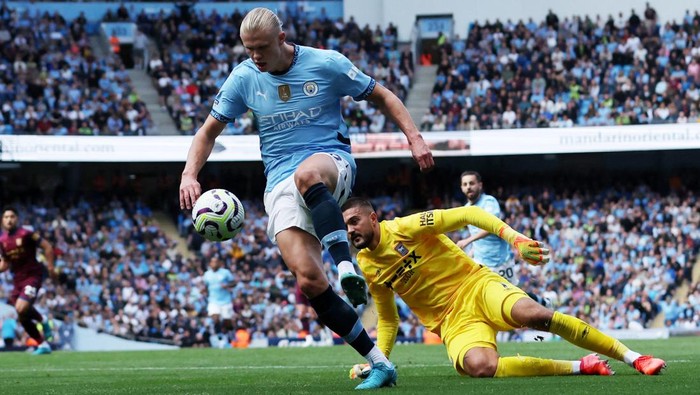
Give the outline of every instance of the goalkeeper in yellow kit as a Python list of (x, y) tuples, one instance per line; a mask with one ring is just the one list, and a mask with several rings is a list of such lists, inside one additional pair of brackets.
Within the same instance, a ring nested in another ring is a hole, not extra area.
[[(593, 375), (614, 375), (606, 360), (598, 359), (598, 353), (625, 362), (643, 374), (650, 375), (658, 374), (666, 365), (663, 360), (632, 351), (619, 341), (603, 333), (580, 319), (545, 308), (502, 277), (471, 259), (444, 234), (471, 224), (502, 238), (515, 248), (524, 260), (535, 265), (549, 261), (549, 251), (541, 243), (528, 238), (511, 228), (498, 218), (475, 206), (430, 211), (380, 222), (370, 202), (360, 198), (351, 198), (342, 207), (349, 238), (358, 251), (357, 261), (364, 274), (375, 302), (378, 315), (377, 344), (388, 357), (395, 343), (399, 322), (394, 293), (401, 297), (426, 328), (440, 336), (457, 371), (461, 374), (476, 377), (504, 377), (584, 374)], [(577, 361), (550, 360), (524, 356), (500, 357), (497, 351), (496, 333), (523, 327), (551, 332), (576, 345), (595, 352)]]

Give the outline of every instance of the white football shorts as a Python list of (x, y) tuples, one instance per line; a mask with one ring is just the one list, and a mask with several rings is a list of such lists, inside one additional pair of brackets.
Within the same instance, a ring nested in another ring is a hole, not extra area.
[(233, 306), (231, 303), (223, 304), (209, 303), (207, 307), (208, 316), (219, 315), (220, 319), (227, 320), (233, 318)]
[[(271, 240), (276, 243), (276, 234), (291, 227), (297, 227), (317, 237), (312, 220), (310, 211), (307, 207), (302, 196), (296, 187), (294, 180), (294, 174), (291, 175), (274, 187), (272, 191), (265, 193), (264, 198), (265, 209), (269, 218), (268, 222), (267, 233)], [(351, 165), (342, 156), (328, 153), (317, 153), (316, 155), (327, 155), (333, 159), (338, 170), (338, 181), (332, 195), (339, 205), (343, 204), (351, 194), (354, 178)]]

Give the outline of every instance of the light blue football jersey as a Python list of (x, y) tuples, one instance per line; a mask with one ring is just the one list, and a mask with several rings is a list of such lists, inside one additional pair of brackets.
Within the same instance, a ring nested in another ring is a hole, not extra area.
[(289, 70), (281, 76), (259, 71), (250, 58), (235, 67), (221, 88), (214, 101), (211, 116), (222, 122), (229, 123), (249, 109), (254, 113), (258, 125), (262, 155), (267, 181), (266, 192), (293, 173), (301, 162), (312, 154), (322, 152), (339, 154), (352, 165), (352, 175), (356, 175), (356, 165), (350, 153), (350, 141), (347, 128), (341, 116), (340, 98), (351, 96), (357, 101), (366, 99), (374, 90), (375, 80), (363, 73), (344, 56), (336, 51), (317, 49), (305, 46), (295, 45), (294, 59)]
[[(507, 242), (496, 235), (490, 234), (483, 238), (475, 241), (470, 244), (473, 251), (473, 258), (478, 262), (490, 267), (496, 267), (506, 262), (512, 258), (510, 246)], [(490, 195), (482, 194), (474, 205), (494, 215), (501, 219), (501, 211), (497, 199)], [(474, 235), (483, 230), (473, 225), (468, 225), (469, 234)], [(471, 202), (467, 202), (466, 206), (471, 206)]]
[(228, 285), (234, 281), (234, 277), (230, 270), (224, 268), (220, 268), (216, 271), (211, 270), (211, 268), (204, 273), (203, 280), (207, 286), (208, 294), (208, 302), (211, 303), (221, 305), (232, 303), (232, 294), (230, 290), (223, 287)]

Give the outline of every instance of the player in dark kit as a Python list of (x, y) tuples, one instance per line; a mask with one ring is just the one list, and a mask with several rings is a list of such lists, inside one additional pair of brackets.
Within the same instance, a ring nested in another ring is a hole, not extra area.
[[(43, 321), (42, 315), (34, 308), (33, 304), (41, 286), (44, 274), (44, 268), (36, 259), (37, 246), (41, 248), (44, 253), (48, 270), (51, 275), (55, 275), (53, 248), (47, 240), (42, 239), (38, 233), (19, 227), (18, 214), (14, 208), (7, 208), (3, 210), (1, 222), (2, 232), (0, 236), (0, 273), (9, 269), (13, 274), (13, 290), (7, 303), (15, 306), (18, 315), (18, 319), (29, 336), (40, 344), (33, 353), (38, 355), (51, 353), (51, 348), (45, 338), (37, 328), (37, 324)], [(43, 325), (46, 337), (49, 337), (50, 325)]]

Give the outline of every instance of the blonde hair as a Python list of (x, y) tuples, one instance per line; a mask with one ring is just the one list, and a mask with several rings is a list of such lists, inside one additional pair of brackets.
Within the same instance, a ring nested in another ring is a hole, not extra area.
[(269, 9), (261, 7), (253, 9), (247, 13), (242, 22), (240, 29), (240, 34), (251, 33), (261, 31), (271, 31), (277, 33), (282, 32), (282, 23), (278, 16), (274, 12)]

